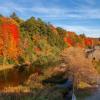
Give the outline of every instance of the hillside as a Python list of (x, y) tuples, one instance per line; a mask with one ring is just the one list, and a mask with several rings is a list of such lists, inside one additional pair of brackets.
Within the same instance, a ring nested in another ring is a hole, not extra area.
[[(60, 27), (56, 27), (50, 23), (46, 23), (41, 19), (40, 18), (36, 19), (37, 18), (32, 17), (25, 21), (20, 18), (14, 14), (8, 18), (8, 17), (1, 16), (0, 19), (0, 91), (6, 94), (7, 93), (32, 93), (33, 97), (31, 97), (35, 100), (34, 98), (38, 98), (37, 100), (41, 100), (39, 99), (42, 98), (45, 100), (44, 98), (48, 98), (47, 100), (51, 100), (50, 97), (53, 100), (60, 98), (63, 100), (63, 95), (68, 92), (70, 91), (65, 88), (61, 89), (57, 88), (55, 84), (53, 83), (61, 83), (65, 82), (68, 78), (72, 78), (76, 79), (71, 84), (75, 84), (75, 88), (87, 88), (94, 87), (98, 84), (97, 83), (98, 72), (100, 72), (100, 63), (95, 61), (96, 60), (91, 60), (86, 57), (85, 49), (89, 49), (90, 50), (97, 45), (100, 45), (100, 43), (99, 39), (89, 38), (91, 37), (86, 37), (84, 34), (78, 35), (74, 32), (68, 31)], [(41, 90), (43, 91), (45, 92), (41, 92)], [(47, 83), (50, 82), (51, 80), (51, 83)], [(53, 91), (52, 93), (50, 92)]]
[[(96, 44), (99, 44), (98, 40), (93, 39), (91, 38), (87, 38), (84, 34), (80, 35), (78, 35), (74, 32), (67, 31), (59, 27), (54, 27), (53, 25), (45, 23), (45, 22), (40, 19), (41, 18), (36, 19), (33, 17), (25, 21), (14, 15), (10, 17), (12, 18), (0, 17), (0, 55), (1, 55), (0, 59), (1, 64), (4, 63), (30, 63), (32, 60), (32, 62), (45, 59), (48, 61), (48, 59), (52, 59), (52, 57), (56, 56), (57, 53), (61, 52), (64, 48), (72, 46), (74, 47), (85, 48), (90, 47)], [(22, 59), (22, 62), (19, 62), (19, 59)], [(6, 60), (5, 62), (3, 59), (4, 57)], [(54, 59), (56, 60), (57, 59), (53, 58)]]

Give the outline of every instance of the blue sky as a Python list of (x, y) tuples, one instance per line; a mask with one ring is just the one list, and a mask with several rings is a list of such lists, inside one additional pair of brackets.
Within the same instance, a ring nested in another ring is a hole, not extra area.
[(43, 19), (44, 21), (49, 22), (55, 25), (55, 26), (59, 26), (65, 28), (67, 30), (74, 31), (78, 34), (85, 33), (87, 36), (100, 37), (100, 0), (0, 0), (0, 13), (6, 16), (9, 16), (12, 12), (16, 12), (17, 14), (17, 15), (26, 20), (27, 19), (32, 16), (37, 17), (39, 17)]

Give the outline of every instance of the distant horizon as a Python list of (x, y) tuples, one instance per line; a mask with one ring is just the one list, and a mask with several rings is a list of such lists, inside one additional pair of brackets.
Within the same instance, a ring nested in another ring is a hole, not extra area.
[(55, 26), (64, 28), (65, 29), (68, 31), (72, 31), (77, 33), (78, 34), (82, 34), (84, 33), (87, 37), (91, 37), (98, 38), (100, 37), (100, 1), (98, 0), (62, 0), (49, 0), (51, 1), (43, 0), (9, 0), (0, 0), (0, 14), (7, 16), (11, 15), (12, 12), (16, 12), (17, 15), (21, 18), (25, 20), (33, 16), (37, 18), (41, 18), (43, 21), (48, 22), (49, 22)]

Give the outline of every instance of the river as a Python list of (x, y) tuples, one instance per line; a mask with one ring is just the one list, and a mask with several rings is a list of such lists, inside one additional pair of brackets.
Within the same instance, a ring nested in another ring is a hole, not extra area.
[(97, 90), (99, 91), (97, 91), (90, 96), (85, 99), (86, 100), (100, 100), (100, 89)]
[(97, 83), (98, 81), (98, 86), (99, 84), (97, 91), (94, 91), (92, 95), (86, 98), (85, 100), (100, 100), (100, 78), (99, 76)]

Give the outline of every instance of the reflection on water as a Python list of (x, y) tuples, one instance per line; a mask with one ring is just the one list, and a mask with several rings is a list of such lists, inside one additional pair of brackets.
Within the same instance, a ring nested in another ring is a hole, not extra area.
[(14, 69), (9, 69), (11, 70), (7, 70), (0, 72), (0, 89), (1, 91), (4, 87), (9, 86), (17, 86), (24, 83), (25, 81), (25, 79), (26, 81), (29, 75), (28, 73), (20, 73), (19, 71)]

